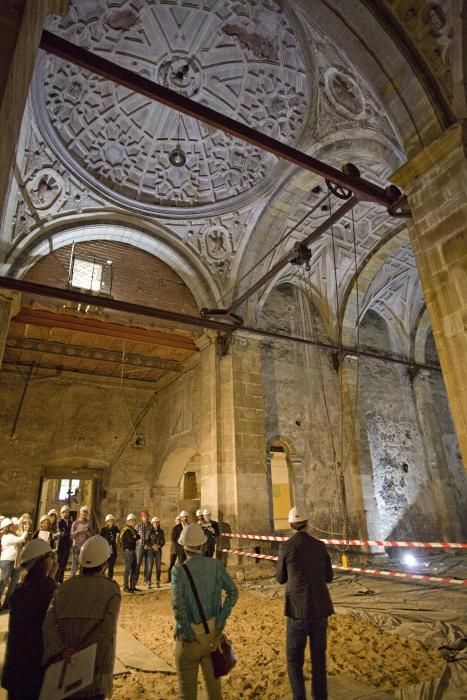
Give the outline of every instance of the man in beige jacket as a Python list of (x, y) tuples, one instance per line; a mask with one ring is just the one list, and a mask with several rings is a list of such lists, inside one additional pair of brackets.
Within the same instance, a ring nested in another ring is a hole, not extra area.
[(79, 651), (97, 642), (97, 647), (93, 683), (86, 688), (80, 690), (71, 698), (91, 700), (102, 700), (112, 695), (113, 671), (115, 659), (117, 624), (121, 599), (120, 588), (116, 582), (105, 577), (106, 564), (111, 552), (107, 542), (101, 535), (96, 535), (86, 541), (81, 548), (79, 559), (81, 574), (64, 582), (57, 590), (46, 616), (43, 627), (44, 645), (44, 663), (48, 664), (61, 658), (65, 649)]

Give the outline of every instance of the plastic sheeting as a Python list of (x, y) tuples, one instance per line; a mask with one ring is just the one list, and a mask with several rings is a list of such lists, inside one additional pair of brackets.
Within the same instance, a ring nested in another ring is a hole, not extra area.
[(395, 700), (467, 700), (467, 640), (465, 632), (467, 628), (467, 593), (463, 590), (448, 590), (444, 587), (414, 585), (392, 581), (376, 580), (369, 577), (352, 577), (342, 576), (336, 578), (330, 588), (336, 612), (348, 614), (356, 618), (374, 622), (385, 631), (403, 636), (415, 637), (438, 649), (448, 662), (441, 677), (418, 685), (394, 691)]

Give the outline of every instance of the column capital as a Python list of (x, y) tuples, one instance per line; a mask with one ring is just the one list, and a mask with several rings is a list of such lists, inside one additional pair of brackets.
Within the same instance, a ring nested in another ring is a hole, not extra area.
[(10, 305), (9, 316), (11, 318), (19, 313), (21, 309), (21, 293), (10, 290), (0, 289), (0, 302), (8, 302)]
[(460, 156), (465, 157), (467, 145), (467, 120), (463, 120), (458, 122), (448, 129), (438, 138), (433, 141), (421, 151), (413, 157), (393, 174), (390, 179), (396, 185), (404, 189), (410, 189), (415, 180), (425, 175), (430, 168), (437, 165), (458, 150)]

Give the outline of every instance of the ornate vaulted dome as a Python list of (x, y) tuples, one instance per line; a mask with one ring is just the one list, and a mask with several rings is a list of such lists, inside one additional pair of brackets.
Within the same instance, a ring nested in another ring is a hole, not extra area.
[[(51, 19), (48, 28), (61, 36), (170, 88), (288, 143), (298, 143), (307, 112), (306, 83), (303, 53), (284, 13), (273, 0), (181, 0), (176, 4), (171, 0), (138, 1), (96, 0), (73, 0), (68, 17)], [(115, 201), (155, 212), (177, 207), (220, 209), (239, 204), (251, 196), (257, 196), (277, 174), (278, 162), (274, 157), (252, 146), (197, 122), (160, 105), (51, 56), (44, 56), (36, 71), (33, 94), (35, 114), (41, 130), (66, 165), (90, 185)], [(174, 167), (169, 160), (169, 154), (179, 141), (187, 156), (186, 166)]]

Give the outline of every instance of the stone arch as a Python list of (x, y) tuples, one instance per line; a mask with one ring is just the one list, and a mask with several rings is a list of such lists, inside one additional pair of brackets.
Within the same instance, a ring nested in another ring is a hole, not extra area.
[(419, 65), (407, 60), (407, 45), (392, 31), (391, 10), (378, 3), (341, 3), (336, 0), (320, 0), (312, 5), (304, 0), (298, 0), (299, 16), (306, 17), (309, 22), (319, 27), (322, 33), (343, 52), (348, 60), (380, 99), (392, 124), (399, 134), (409, 156), (418, 151), (439, 135), (448, 126), (453, 123), (454, 118), (446, 99), (441, 93), (433, 94), (425, 71), (420, 70)]
[(73, 217), (64, 221), (56, 221), (40, 229), (20, 242), (10, 257), (7, 274), (18, 278), (24, 276), (31, 266), (40, 258), (62, 247), (74, 242), (98, 240), (105, 240), (126, 243), (153, 255), (169, 265), (185, 282), (193, 295), (199, 307), (212, 306), (219, 295), (219, 290), (214, 280), (200, 261), (198, 256), (182, 243), (173, 232), (158, 223), (157, 227), (140, 220), (136, 225), (133, 219), (103, 214), (101, 217)]
[(425, 363), (426, 361), (426, 342), (431, 329), (431, 320), (429, 316), (427, 307), (425, 305), (421, 311), (417, 320), (415, 326), (412, 336), (412, 343), (411, 356), (416, 362)]
[[(375, 276), (385, 262), (391, 258), (403, 244), (409, 241), (407, 228), (403, 226), (390, 232), (386, 238), (381, 241), (381, 245), (366, 256), (358, 267), (358, 275), (353, 275), (342, 298), (341, 313), (341, 337), (343, 345), (353, 345), (355, 341), (355, 336), (358, 325), (362, 320), (369, 307), (369, 299), (365, 305), (365, 296)], [(357, 295), (358, 294), (359, 307), (357, 315)]]
[(174, 449), (165, 460), (158, 475), (157, 484), (159, 488), (178, 488), (182, 476), (188, 462), (198, 453), (197, 449), (191, 446), (181, 447)]
[[(295, 216), (298, 221), (307, 211), (315, 207), (326, 193), (326, 186), (318, 175), (295, 167), (277, 186), (268, 198), (268, 202), (258, 213), (254, 226), (256, 267), (242, 280), (243, 267), (251, 267), (252, 248), (246, 240), (239, 249), (234, 273), (240, 281), (235, 292), (236, 297), (267, 271), (270, 265), (289, 251), (294, 241), (302, 239), (327, 218), (330, 212), (317, 209), (311, 218), (307, 219), (296, 229), (296, 233), (279, 246), (273, 255), (266, 255), (271, 248), (294, 224)], [(309, 150), (310, 154), (339, 169), (349, 160), (360, 168), (362, 175), (384, 186), (389, 182), (389, 176), (404, 162), (403, 150), (394, 146), (398, 143), (381, 134), (367, 130), (351, 128), (318, 141)], [(379, 247), (399, 232), (401, 225), (391, 226), (384, 225), (384, 232), (379, 221), (377, 236), (370, 243), (371, 247), (367, 254), (366, 247), (360, 254), (359, 266), (363, 266)], [(279, 283), (288, 273), (287, 268), (282, 271), (265, 287), (247, 301), (243, 308), (244, 318), (251, 318), (258, 304), (262, 305), (271, 288)], [(352, 285), (354, 277), (353, 264), (349, 269), (342, 273), (338, 281), (340, 299), (346, 299), (348, 285)], [(313, 261), (321, 257), (324, 268), (327, 247), (322, 243), (329, 243), (329, 236), (325, 233), (318, 241), (312, 244)], [(335, 314), (331, 299), (324, 299), (321, 290), (316, 287), (316, 295), (324, 317)], [(329, 336), (337, 339), (337, 322), (329, 328)], [(377, 213), (372, 205), (364, 204), (370, 217)], [(339, 206), (339, 201), (333, 198), (332, 210)], [(346, 221), (346, 229), (350, 224), (350, 214)], [(324, 313), (324, 306), (328, 307)]]
[(315, 310), (324, 328), (324, 333), (328, 339), (332, 337), (332, 319), (327, 304), (320, 294), (319, 290), (312, 284), (306, 285), (301, 278), (297, 276), (293, 273), (281, 273), (267, 285), (256, 308), (256, 322), (259, 320), (267, 304), (275, 290), (279, 290), (282, 286), (289, 285), (301, 292), (308, 301), (311, 308)]
[(154, 508), (163, 522), (173, 522), (180, 509), (180, 484), (185, 470), (190, 461), (198, 455), (199, 451), (194, 446), (185, 446), (174, 449), (165, 459), (157, 477), (155, 491)]

